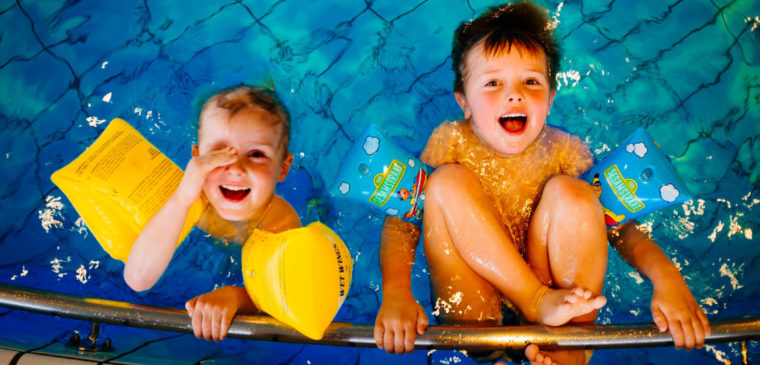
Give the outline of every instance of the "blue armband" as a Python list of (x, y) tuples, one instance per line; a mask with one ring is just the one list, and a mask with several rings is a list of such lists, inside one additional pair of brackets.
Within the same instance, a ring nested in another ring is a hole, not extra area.
[(689, 201), (693, 197), (680, 179), (671, 163), (643, 128), (638, 128), (621, 146), (593, 166), (583, 177), (587, 181), (593, 186), (600, 198), (604, 213), (606, 225), (610, 228), (673, 204)]
[(330, 190), (333, 196), (341, 196), (365, 203), (372, 207), (379, 209), (384, 213), (417, 224), (421, 222), (424, 199), (424, 188), (427, 177), (432, 169), (385, 137), (376, 125), (370, 124), (349, 150), (339, 169), (335, 182)]

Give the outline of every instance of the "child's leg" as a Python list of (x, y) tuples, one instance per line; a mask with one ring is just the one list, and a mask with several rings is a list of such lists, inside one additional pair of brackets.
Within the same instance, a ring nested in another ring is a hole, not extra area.
[[(501, 293), (490, 283), (473, 270), (460, 255), (453, 242), (445, 226), (444, 217), (440, 212), (433, 209), (428, 210), (432, 204), (427, 203), (431, 199), (429, 189), (426, 193), (426, 199), (424, 217), (424, 251), (430, 273), (432, 294), (434, 299), (433, 305), (438, 317), (445, 323), (479, 323), (491, 325), (499, 324), (502, 318), (501, 307)], [(429, 179), (427, 187), (431, 186)]]
[[(607, 237), (601, 206), (596, 195), (589, 184), (579, 179), (565, 175), (558, 175), (548, 181), (530, 223), (527, 241), (526, 257), (533, 270), (543, 283), (551, 287), (566, 289), (580, 286), (590, 289), (596, 296), (601, 294), (606, 271), (607, 259)], [(586, 322), (595, 320), (596, 310), (581, 317), (575, 318), (573, 322)]]
[(425, 254), (429, 265), (434, 294), (440, 299), (459, 304), (448, 312), (441, 310), (440, 315), (446, 322), (462, 322), (492, 319), (496, 320), (501, 317), (499, 295), (503, 295), (513, 302), (530, 321), (546, 323), (544, 317), (552, 317), (552, 325), (562, 324), (580, 315), (585, 314), (603, 305), (603, 298), (590, 297), (586, 294), (567, 290), (555, 291), (542, 284), (525, 261), (509, 238), (490, 201), (486, 197), (476, 176), (460, 165), (443, 165), (429, 177), (426, 193), (424, 218), (425, 222), (424, 242)]
[[(546, 183), (540, 202), (533, 215), (529, 229), (526, 255), (531, 266), (541, 280), (547, 285), (557, 288), (572, 288), (578, 286), (589, 288), (595, 295), (601, 294), (607, 263), (607, 245), (606, 232), (601, 207), (595, 194), (590, 186), (581, 180), (568, 176), (556, 176)], [(563, 351), (545, 352), (532, 345), (526, 351), (526, 356), (532, 361), (547, 357), (562, 363), (583, 363), (588, 360), (584, 351)], [(594, 311), (572, 319), (573, 322), (593, 322), (598, 311)]]

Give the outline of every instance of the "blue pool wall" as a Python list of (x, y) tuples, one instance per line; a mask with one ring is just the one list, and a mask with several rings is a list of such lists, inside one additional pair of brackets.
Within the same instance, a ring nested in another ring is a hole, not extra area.
[[(294, 169), (279, 191), (296, 207), (304, 222), (320, 219), (340, 233), (354, 254), (356, 277), (338, 320), (372, 323), (381, 299), (377, 249), (383, 216), (357, 203), (331, 197), (328, 190), (345, 152), (369, 122), (376, 123), (396, 142), (412, 153), (419, 153), (432, 129), (443, 121), (462, 117), (453, 97), (449, 52), (453, 29), (463, 20), (476, 16), (493, 1), (345, 2), (283, 1), (200, 3), (187, 8), (166, 2), (0, 2), (0, 147), (0, 167), (7, 179), (0, 189), (0, 282), (60, 292), (180, 308), (186, 299), (223, 284), (239, 282), (239, 252), (212, 244), (199, 231), (192, 234), (157, 287), (147, 293), (134, 293), (121, 282), (122, 264), (109, 258), (77, 220), (78, 216), (64, 195), (48, 180), (51, 173), (78, 156), (99, 134), (111, 118), (126, 119), (181, 167), (188, 162), (198, 111), (203, 96), (233, 84), (271, 82), (290, 109), (293, 119), (291, 150), (296, 156)], [(688, 204), (665, 209), (641, 220), (652, 227), (655, 238), (680, 268), (695, 295), (712, 319), (758, 313), (758, 195), (760, 116), (760, 29), (760, 6), (755, 1), (627, 1), (541, 2), (559, 22), (556, 33), (564, 50), (559, 88), (549, 121), (584, 138), (599, 158), (604, 156), (637, 127), (644, 126), (669, 157), (696, 199)], [(599, 317), (601, 323), (650, 322), (651, 285), (612, 253), (605, 293), (611, 300)], [(614, 356), (692, 359), (705, 363), (741, 357), (736, 343), (688, 353), (669, 350), (617, 350)], [(432, 313), (425, 263), (419, 251), (413, 273), (415, 297)], [(757, 356), (757, 345), (750, 345), (751, 354)]]

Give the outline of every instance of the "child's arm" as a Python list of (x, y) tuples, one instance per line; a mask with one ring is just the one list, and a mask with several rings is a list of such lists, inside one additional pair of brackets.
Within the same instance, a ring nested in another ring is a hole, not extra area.
[(420, 228), (394, 217), (386, 217), (382, 231), (379, 252), (382, 275), (383, 301), (376, 320), (374, 331), (374, 337), (378, 348), (383, 348), (390, 353), (400, 354), (413, 351), (416, 334), (423, 334), (428, 324), (428, 320), (423, 309), (413, 297), (411, 289), (411, 272), (414, 261), (415, 251), (420, 234)]
[(134, 291), (143, 291), (151, 288), (158, 280), (166, 268), (176, 248), (180, 233), (186, 219), (190, 206), (199, 199), (206, 176), (215, 168), (229, 164), (233, 162), (236, 154), (234, 148), (230, 147), (213, 151), (205, 155), (195, 156), (189, 162), (182, 180), (174, 193), (160, 210), (148, 221), (133, 245), (125, 265), (124, 274), (125, 281)]
[[(221, 341), (226, 337), (232, 321), (237, 313), (253, 313), (259, 311), (244, 288), (235, 286), (225, 286), (210, 292), (196, 297), (188, 301), (185, 306), (192, 321), (193, 330), (196, 337), (208, 340)], [(300, 220), (296, 211), (286, 200), (279, 196), (274, 196), (268, 214), (261, 223), (260, 229), (274, 233), (278, 233), (291, 229), (301, 227)]]
[(225, 286), (211, 292), (200, 295), (186, 302), (185, 306), (192, 321), (193, 330), (196, 337), (208, 340), (221, 341), (226, 337), (232, 320), (237, 313), (256, 313), (257, 309), (247, 293), (245, 288), (233, 286)]
[(699, 306), (685, 282), (678, 269), (668, 258), (656, 243), (644, 232), (639, 229), (637, 223), (633, 221), (622, 225), (619, 229), (610, 231), (609, 238), (612, 245), (616, 247), (623, 258), (643, 275), (652, 281), (654, 290), (651, 305), (653, 318), (660, 331), (669, 330), (677, 348), (685, 347), (689, 350), (695, 346), (700, 347), (704, 344), (705, 336), (710, 335), (710, 328), (708, 320), (704, 312)]

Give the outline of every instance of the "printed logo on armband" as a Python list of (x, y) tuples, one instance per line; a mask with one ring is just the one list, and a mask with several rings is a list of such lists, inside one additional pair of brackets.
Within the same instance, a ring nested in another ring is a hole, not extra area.
[(645, 206), (641, 200), (635, 195), (637, 188), (636, 182), (632, 179), (625, 179), (616, 165), (613, 164), (604, 171), (604, 175), (610, 187), (621, 203), (631, 212), (635, 212), (644, 208)]
[(375, 205), (382, 206), (390, 199), (401, 180), (406, 168), (404, 164), (394, 159), (391, 161), (390, 165), (384, 173), (377, 174), (374, 179), (374, 183), (376, 189), (370, 198), (369, 201)]

